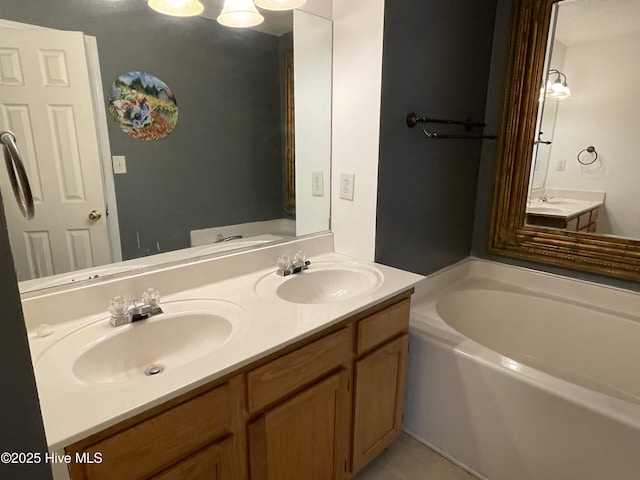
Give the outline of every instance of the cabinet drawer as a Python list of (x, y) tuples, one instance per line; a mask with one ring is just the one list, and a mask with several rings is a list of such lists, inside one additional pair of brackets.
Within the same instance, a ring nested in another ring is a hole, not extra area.
[(358, 324), (357, 353), (359, 354), (364, 352), (397, 335), (408, 331), (410, 312), (410, 299), (406, 299), (398, 303), (376, 313), (362, 320)]
[[(92, 458), (96, 452), (101, 452), (103, 461), (98, 464), (72, 464), (72, 478), (99, 480), (122, 480), (147, 478), (151, 475), (173, 464), (180, 459), (218, 438), (222, 437), (229, 429), (232, 416), (230, 387), (227, 383), (159, 414), (105, 439), (99, 441), (83, 449)], [(72, 452), (76, 451), (72, 445), (68, 450)]]
[(350, 359), (352, 344), (351, 328), (344, 328), (338, 331), (266, 364), (252, 371), (247, 374), (248, 402), (248, 407), (250, 414), (257, 411), (318, 378)]

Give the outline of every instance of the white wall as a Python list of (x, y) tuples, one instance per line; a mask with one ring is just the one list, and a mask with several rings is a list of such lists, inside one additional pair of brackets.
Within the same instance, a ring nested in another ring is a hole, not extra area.
[(306, 4), (299, 8), (299, 10), (303, 11), (329, 19), (333, 18), (333, 0), (307, 0)]
[[(640, 64), (637, 60), (640, 49), (640, 33), (610, 40), (567, 47), (563, 69), (574, 97), (559, 104), (546, 184), (550, 188), (606, 191), (605, 215), (599, 219), (598, 233), (610, 233), (620, 236), (640, 238), (640, 216), (637, 211), (640, 173), (640, 150), (637, 140), (639, 134), (640, 96), (637, 89), (640, 84)], [(598, 161), (590, 166), (581, 166), (577, 160), (577, 153), (589, 146), (594, 145), (599, 155)], [(555, 171), (558, 160), (566, 160), (566, 170)]]
[[(384, 0), (334, 0), (333, 7), (334, 32), (333, 85), (333, 135), (331, 197), (332, 201), (331, 226), (335, 240), (335, 250), (340, 253), (368, 260), (374, 260), (378, 169), (381, 88)], [(339, 199), (340, 173), (355, 173), (354, 201)]]
[[(294, 36), (295, 134), (296, 175), (296, 235), (303, 235), (329, 229), (330, 206), (331, 110), (332, 60), (332, 23), (325, 18), (297, 10), (294, 13)], [(324, 195), (315, 197), (312, 193), (312, 172), (322, 172)]]

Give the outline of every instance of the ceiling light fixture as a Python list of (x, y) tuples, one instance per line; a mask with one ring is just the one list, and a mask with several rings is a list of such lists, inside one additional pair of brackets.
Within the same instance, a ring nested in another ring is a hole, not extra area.
[(217, 18), (217, 22), (225, 26), (237, 28), (250, 27), (258, 25), (264, 21), (264, 17), (258, 12), (253, 1), (254, 0), (225, 0), (223, 8), (220, 14)]
[(268, 10), (280, 11), (287, 10), (291, 10), (303, 6), (306, 2), (306, 0), (255, 0), (255, 5), (260, 8)]
[(149, 0), (148, 6), (157, 12), (168, 15), (181, 17), (196, 16), (200, 14), (204, 11), (204, 5), (198, 0)]

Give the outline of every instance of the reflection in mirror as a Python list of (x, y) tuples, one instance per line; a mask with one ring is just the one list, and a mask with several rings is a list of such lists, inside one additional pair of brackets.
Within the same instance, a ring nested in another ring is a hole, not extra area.
[[(329, 229), (329, 213), (331, 66), (331, 21), (300, 11), (263, 13), (266, 21), (255, 29), (233, 29), (216, 23), (223, 1), (209, 0), (201, 17), (177, 18), (156, 13), (140, 0), (114, 0), (38, 2), (34, 0), (8, 0), (3, 3), (0, 54), (0, 130), (14, 131), (30, 176), (36, 204), (36, 219), (30, 223), (20, 219), (5, 172), (0, 173), (0, 187), (10, 231), (10, 240), (22, 292), (74, 282), (231, 249), (244, 248)], [(117, 76), (130, 71), (147, 72), (169, 85), (179, 108), (179, 119), (170, 134), (159, 140), (141, 141), (125, 134), (107, 111), (107, 95)]]
[[(640, 176), (640, 164), (637, 160), (635, 137), (640, 96), (635, 93), (640, 82), (640, 63), (636, 60), (640, 44), (640, 6), (636, 0), (612, 0), (596, 2), (588, 0), (564, 0), (555, 5), (549, 36), (537, 128), (537, 139), (534, 143), (533, 161), (526, 216), (526, 224), (620, 237), (640, 239), (640, 218), (637, 214), (637, 180)], [(571, 88), (571, 96), (564, 95), (568, 84)]]
[[(627, 196), (628, 182), (618, 191), (615, 185), (595, 184), (594, 177), (611, 178), (628, 163), (623, 158), (635, 150), (623, 138), (633, 139), (635, 120), (619, 113), (621, 104), (638, 102), (632, 88), (626, 90), (624, 101), (618, 96), (615, 101), (611, 95), (621, 77), (615, 72), (591, 68), (598, 59), (591, 58), (579, 70), (570, 71), (571, 65), (565, 59), (563, 68), (556, 68), (565, 74), (574, 98), (558, 101), (556, 119), (558, 125), (562, 109), (585, 107), (580, 118), (572, 118), (573, 123), (564, 129), (570, 136), (554, 126), (551, 138), (554, 151), (567, 141), (573, 144), (563, 147), (564, 155), (550, 160), (545, 180), (536, 180), (536, 186), (542, 181), (546, 190), (552, 175), (574, 173), (573, 181), (581, 180), (584, 184), (558, 185), (559, 190), (602, 192), (608, 222), (599, 220), (598, 213), (590, 211), (574, 225), (561, 228), (545, 225), (532, 227), (527, 210), (532, 204), (532, 147), (537, 139), (548, 140), (551, 133), (542, 129), (539, 114), (541, 88), (545, 85), (547, 74), (551, 68), (545, 61), (549, 32), (553, 27), (552, 7), (557, 3), (568, 6), (574, 3), (592, 6), (605, 4), (611, 7), (607, 13), (580, 23), (583, 34), (593, 30), (610, 15), (619, 19), (615, 30), (628, 29), (626, 37), (633, 38), (638, 16), (629, 14), (623, 7), (631, 5), (638, 11), (640, 4), (632, 0), (600, 0), (596, 2), (544, 0), (511, 0), (513, 14), (499, 146), (496, 159), (495, 182), (488, 250), (492, 254), (640, 282), (640, 240), (619, 235), (597, 233), (608, 224), (616, 225), (609, 210), (615, 203), (614, 198), (621, 193)], [(538, 196), (538, 208), (560, 210), (565, 207), (559, 204), (564, 192), (545, 191), (547, 203)], [(591, 89), (590, 83), (597, 83), (590, 75), (592, 70), (599, 71), (600, 90)], [(606, 100), (598, 102), (595, 110), (585, 110), (590, 96)], [(599, 162), (604, 173), (590, 172), (589, 176), (582, 168), (592, 168)], [(616, 57), (618, 52), (605, 49), (601, 52), (602, 57)], [(624, 175), (637, 179), (637, 170), (627, 170)], [(637, 204), (626, 196), (625, 207)], [(578, 163), (578, 157), (587, 164), (594, 160), (592, 166)], [(556, 200), (557, 205), (548, 205), (549, 199)], [(565, 171), (554, 170), (564, 164)]]

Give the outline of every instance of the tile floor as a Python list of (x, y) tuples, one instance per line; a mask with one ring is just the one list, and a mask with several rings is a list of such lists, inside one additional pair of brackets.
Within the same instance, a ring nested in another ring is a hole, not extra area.
[(352, 480), (477, 480), (477, 479), (445, 458), (417, 441), (410, 436), (403, 433), (399, 438), (357, 475)]

